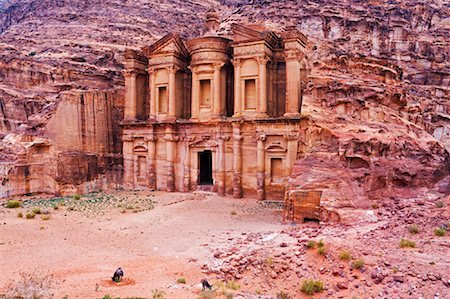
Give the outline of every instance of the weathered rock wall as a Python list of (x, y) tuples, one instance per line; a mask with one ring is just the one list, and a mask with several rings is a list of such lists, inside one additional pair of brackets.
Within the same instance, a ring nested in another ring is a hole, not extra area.
[[(336, 0), (270, 1), (264, 0), (183, 1), (173, 0), (153, 2), (143, 1), (8, 1), (0, 15), (0, 129), (3, 136), (10, 134), (47, 138), (54, 148), (55, 174), (59, 168), (57, 161), (70, 161), (60, 166), (63, 176), (54, 176), (56, 180), (68, 186), (84, 186), (99, 173), (103, 175), (105, 155), (120, 155), (120, 147), (111, 138), (101, 137), (100, 132), (110, 131), (115, 139), (117, 131), (111, 125), (93, 118), (95, 109), (106, 109), (102, 102), (120, 98), (123, 88), (121, 53), (127, 48), (138, 48), (148, 45), (170, 31), (178, 31), (185, 37), (199, 35), (204, 12), (212, 5), (217, 7), (224, 19), (223, 31), (233, 22), (260, 22), (277, 32), (289, 25), (295, 25), (310, 38), (308, 59), (311, 72), (303, 103), (304, 131), (300, 153), (291, 180), (292, 188), (320, 188), (324, 190), (324, 202), (330, 209), (348, 207), (368, 207), (374, 199), (422, 193), (413, 190), (426, 190), (449, 173), (450, 122), (450, 53), (450, 5), (444, 1)], [(5, 136), (2, 155), (5, 162), (15, 160), (14, 137), (9, 142)], [(101, 94), (99, 90), (119, 90), (116, 96)], [(94, 95), (89, 105), (81, 104), (87, 93)], [(121, 120), (118, 112), (110, 119), (113, 124)], [(111, 106), (114, 111), (120, 111), (121, 104)], [(100, 126), (93, 131), (91, 124)], [(64, 115), (69, 115), (66, 126)]]
[[(448, 176), (450, 165), (449, 151), (450, 107), (450, 46), (449, 5), (439, 1), (313, 1), (273, 1), (255, 0), (252, 5), (240, 6), (239, 16), (249, 21), (265, 20), (266, 24), (277, 30), (279, 26), (295, 25), (308, 35), (311, 43), (308, 59), (311, 69), (310, 80), (303, 103), (304, 129), (302, 138), (301, 154), (294, 167), (290, 189), (323, 189), (323, 204), (330, 210), (349, 208), (368, 208), (377, 200), (389, 199), (401, 196), (422, 196), (423, 192)], [(229, 21), (235, 20), (236, 16), (230, 16)]]
[(119, 92), (81, 92), (62, 93), (57, 107), (42, 130), (45, 134), (40, 137), (26, 132), (10, 133), (5, 136), (2, 143), (2, 151), (3, 155), (0, 165), (0, 173), (2, 181), (0, 188), (0, 196), (9, 196), (22, 194), (41, 193), (66, 194), (83, 193), (116, 187), (120, 184), (122, 175), (121, 136), (121, 131), (117, 120), (122, 119), (123, 111), (123, 95)]

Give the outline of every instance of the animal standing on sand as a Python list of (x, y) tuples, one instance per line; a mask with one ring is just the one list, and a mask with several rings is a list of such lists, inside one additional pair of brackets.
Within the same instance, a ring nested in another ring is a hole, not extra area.
[(122, 269), (122, 268), (119, 267), (114, 273), (113, 277), (112, 278), (113, 281), (116, 282), (120, 282), (122, 279), (124, 275), (124, 273)]
[(212, 288), (212, 287), (206, 279), (202, 279), (201, 281), (203, 290), (207, 289), (211, 290)]

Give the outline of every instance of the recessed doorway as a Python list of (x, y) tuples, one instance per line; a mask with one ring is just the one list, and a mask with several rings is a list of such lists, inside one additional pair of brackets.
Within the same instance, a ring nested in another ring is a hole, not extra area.
[(213, 184), (213, 180), (212, 173), (213, 175), (212, 166), (212, 153), (210, 150), (206, 150), (198, 153), (199, 169), (199, 176), (198, 181), (199, 185), (211, 185)]

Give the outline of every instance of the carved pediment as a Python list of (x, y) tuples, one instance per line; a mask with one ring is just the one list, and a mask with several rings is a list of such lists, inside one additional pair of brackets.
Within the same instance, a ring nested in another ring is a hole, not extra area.
[(190, 147), (195, 148), (213, 148), (217, 147), (217, 143), (216, 141), (211, 139), (211, 136), (207, 135), (205, 135), (200, 138), (197, 139), (197, 138), (192, 142), (190, 143)]
[(186, 59), (189, 55), (189, 53), (184, 44), (184, 43), (178, 34), (173, 33), (169, 33), (155, 43), (148, 47), (144, 48), (144, 52), (147, 57), (149, 57), (162, 54), (180, 56)]
[(147, 152), (147, 149), (143, 143), (138, 143), (133, 149), (134, 152)]
[(231, 28), (233, 35), (233, 41), (236, 43), (241, 43), (259, 41), (264, 41), (268, 44), (274, 48), (278, 48), (281, 47), (281, 40), (274, 32), (266, 30), (261, 26), (261, 30), (256, 29), (241, 25), (237, 24), (231, 24)]
[(286, 153), (287, 151), (287, 149), (283, 146), (279, 144), (272, 144), (265, 148), (266, 152), (271, 153)]

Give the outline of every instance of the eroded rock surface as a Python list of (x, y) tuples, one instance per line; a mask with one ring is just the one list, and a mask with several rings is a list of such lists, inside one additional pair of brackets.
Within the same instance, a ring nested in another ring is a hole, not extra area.
[[(137, 49), (150, 44), (170, 31), (179, 31), (183, 37), (198, 36), (205, 12), (213, 5), (222, 13), (222, 29), (226, 30), (232, 22), (262, 23), (272, 30), (279, 31), (286, 26), (295, 25), (307, 35), (311, 42), (308, 57), (311, 70), (309, 83), (304, 95), (302, 149), (294, 168), (289, 188), (324, 189), (323, 203), (330, 212), (348, 207), (366, 209), (381, 198), (415, 195), (420, 188), (430, 188), (439, 182), (439, 194), (449, 194), (450, 104), (449, 26), (450, 6), (444, 1), (314, 1), (180, 1), (176, 0), (152, 2), (140, 1), (69, 1), (59, 2), (49, 1), (5, 1), (0, 12), (0, 128), (2, 136), (2, 196), (32, 192), (78, 192), (106, 188), (110, 184), (121, 183), (121, 147), (119, 123), (123, 116), (123, 96), (122, 55), (125, 48)], [(44, 173), (52, 183), (44, 184), (40, 173)], [(46, 161), (50, 161), (38, 167), (32, 161)]]

